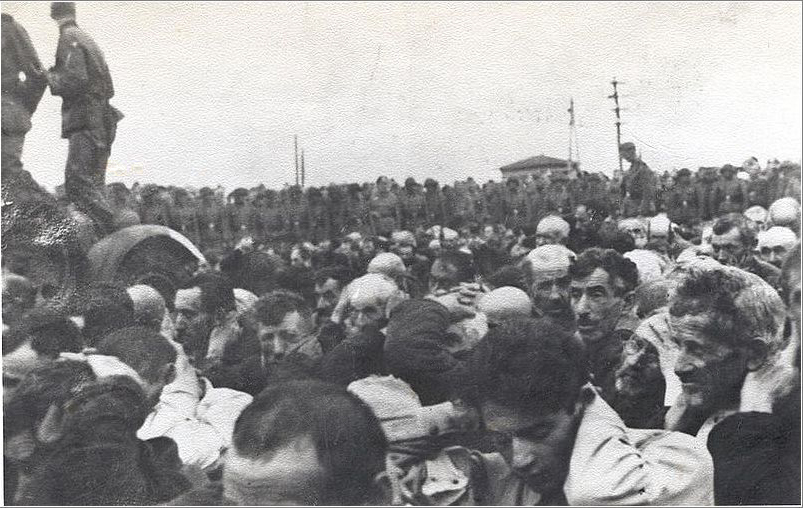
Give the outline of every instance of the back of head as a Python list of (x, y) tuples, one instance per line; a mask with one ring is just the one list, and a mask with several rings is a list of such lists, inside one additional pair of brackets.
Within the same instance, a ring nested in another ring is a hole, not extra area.
[(572, 408), (588, 378), (585, 356), (581, 345), (569, 332), (547, 320), (526, 318), (516, 318), (492, 329), (474, 350), (469, 361), (471, 379), (466, 386), (466, 398), (478, 405), (488, 401), (507, 406), (523, 408), (535, 411), (548, 412)]
[(81, 350), (83, 346), (83, 340), (81, 332), (72, 320), (52, 309), (44, 307), (37, 307), (24, 314), (20, 322), (20, 326), (14, 329), (12, 333), (3, 337), (3, 355), (11, 351), (24, 342), (29, 341), (33, 350), (39, 354), (54, 358), (61, 352), (76, 352)]
[(797, 223), (800, 215), (800, 203), (792, 197), (786, 197), (777, 200), (771, 204), (769, 211), (770, 219), (774, 225), (792, 227)]
[(523, 290), (513, 287), (500, 287), (483, 296), (478, 303), (478, 310), (486, 315), (489, 323), (497, 324), (514, 317), (531, 317), (532, 313), (532, 303), (528, 294)]
[(175, 347), (166, 339), (155, 331), (139, 326), (132, 326), (110, 333), (96, 346), (99, 354), (117, 357), (121, 361), (135, 370), (138, 375), (145, 381), (152, 384), (161, 382), (165, 367), (176, 362), (177, 353)]
[(107, 334), (111, 332), (134, 324), (134, 305), (131, 298), (123, 286), (112, 283), (96, 283), (89, 287), (85, 298), (80, 307), (84, 320), (84, 335), (88, 345), (93, 346)]
[(138, 325), (154, 329), (160, 329), (166, 310), (166, 305), (163, 297), (157, 290), (150, 286), (141, 284), (128, 287), (127, 291), (134, 305), (134, 319)]
[(367, 273), (373, 273), (382, 274), (394, 279), (404, 276), (406, 272), (406, 268), (403, 261), (398, 255), (391, 253), (380, 253), (372, 259), (367, 268)]
[(553, 235), (559, 238), (564, 239), (568, 237), (570, 230), (570, 225), (565, 220), (558, 216), (554, 215), (546, 216), (537, 224), (536, 235)]
[(206, 313), (213, 314), (220, 312), (228, 312), (236, 309), (236, 302), (233, 291), (234, 287), (229, 278), (222, 274), (213, 272), (206, 272), (197, 275), (190, 280), (186, 285), (187, 288), (199, 287), (201, 291), (200, 306), (201, 311)]
[(638, 283), (643, 284), (661, 278), (665, 267), (663, 261), (659, 255), (653, 251), (641, 249), (635, 249), (624, 254), (624, 257), (631, 261), (636, 265), (638, 273)]
[[(317, 499), (321, 504), (358, 505), (370, 501), (374, 477), (384, 469), (387, 443), (379, 423), (369, 408), (357, 397), (346, 391), (343, 387), (311, 380), (282, 382), (268, 387), (241, 413), (235, 425), (232, 442), (234, 454), (244, 459), (264, 462), (269, 460), (276, 451), (300, 438), (308, 437), (314, 445), (318, 460), (324, 471), (323, 499)], [(226, 476), (238, 474), (227, 465), (224, 474), (224, 484), (227, 484)], [(251, 497), (240, 487), (241, 501), (246, 501)], [(316, 493), (307, 493), (312, 498)]]

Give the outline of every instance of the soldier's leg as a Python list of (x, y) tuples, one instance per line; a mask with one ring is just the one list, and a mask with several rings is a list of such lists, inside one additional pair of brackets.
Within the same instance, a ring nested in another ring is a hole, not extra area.
[(108, 150), (103, 146), (98, 145), (89, 131), (79, 131), (70, 135), (67, 161), (65, 169), (65, 189), (68, 199), (81, 211), (89, 216), (103, 235), (113, 232), (114, 216), (111, 208), (106, 201), (103, 187), (97, 184), (106, 178), (97, 176), (101, 173), (105, 174), (106, 164), (108, 157)]

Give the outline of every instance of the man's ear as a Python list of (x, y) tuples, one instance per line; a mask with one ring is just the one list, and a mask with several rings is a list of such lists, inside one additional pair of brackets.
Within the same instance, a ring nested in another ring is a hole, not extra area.
[(746, 366), (749, 371), (755, 371), (761, 368), (765, 364), (768, 353), (768, 347), (765, 341), (758, 338), (752, 338), (749, 342), (745, 349), (746, 353)]
[(64, 414), (60, 406), (54, 403), (50, 405), (42, 421), (35, 430), (37, 439), (42, 442), (47, 443), (53, 443), (59, 440), (64, 435)]

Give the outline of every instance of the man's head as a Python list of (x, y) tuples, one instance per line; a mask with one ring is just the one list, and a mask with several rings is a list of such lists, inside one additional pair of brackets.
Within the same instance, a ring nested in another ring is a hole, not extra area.
[(71, 20), (75, 20), (76, 14), (74, 2), (51, 2), (51, 18), (60, 25)]
[(213, 329), (226, 314), (236, 309), (236, 302), (232, 285), (227, 277), (220, 274), (210, 272), (198, 275), (186, 284), (186, 288), (177, 290), (174, 303), (175, 315), (176, 340), (183, 344), (188, 354), (198, 354), (205, 355), (208, 345), (209, 335)]
[(111, 332), (134, 324), (134, 307), (133, 302), (124, 287), (113, 283), (95, 283), (87, 290), (86, 297), (80, 306), (81, 313), (84, 319), (84, 325), (83, 332), (87, 345), (93, 346), (107, 334)]
[(392, 246), (392, 250), (407, 262), (414, 258), (414, 251), (417, 243), (414, 235), (409, 231), (396, 231), (391, 234)]
[(348, 268), (340, 266), (327, 266), (316, 271), (314, 279), (315, 283), (316, 305), (315, 313), (316, 319), (319, 322), (330, 317), (339, 300), (344, 287), (351, 281), (351, 274)]
[(534, 305), (538, 310), (548, 316), (559, 319), (571, 319), (573, 315), (569, 294), (570, 279), (568, 273), (569, 267), (576, 257), (572, 251), (560, 245), (543, 245), (531, 251), (526, 257), (523, 263), (523, 267), (528, 277), (531, 298)]
[(799, 202), (793, 198), (789, 197), (785, 197), (777, 200), (771, 204), (769, 211), (770, 221), (772, 225), (779, 226), (785, 226), (795, 230), (799, 229), (799, 224), (801, 207)]
[(12, 326), (19, 321), (23, 314), (32, 308), (36, 304), (37, 289), (28, 278), (12, 273), (8, 273), (2, 275), (2, 319), (4, 326)]
[(267, 366), (280, 362), (286, 357), (314, 338), (314, 323), (312, 317), (312, 311), (304, 298), (297, 294), (285, 291), (274, 291), (263, 296), (252, 306), (251, 313), (256, 329), (256, 334), (259, 341), (262, 358), (262, 365)]
[(586, 344), (594, 344), (613, 332), (621, 316), (631, 309), (633, 301), (633, 293), (638, 281), (638, 274), (636, 265), (614, 250), (608, 249), (591, 248), (583, 252), (569, 269), (569, 275), (571, 279), (570, 294), (572, 308), (575, 315), (578, 332)]
[(374, 273), (381, 274), (395, 281), (401, 280), (406, 275), (406, 267), (401, 257), (393, 253), (383, 252), (375, 256), (368, 265), (367, 269), (367, 273)]
[(97, 345), (98, 354), (115, 357), (133, 369), (138, 375), (143, 384), (148, 403), (155, 405), (158, 400), (163, 388), (174, 380), (177, 355), (176, 349), (167, 339), (156, 332), (140, 326), (132, 326), (114, 332), (108, 335)]
[(489, 327), (497, 326), (514, 317), (532, 317), (532, 303), (527, 293), (517, 288), (507, 286), (495, 289), (481, 298), (477, 305), (477, 309), (485, 315)]
[(619, 221), (618, 226), (618, 230), (627, 234), (630, 235), (634, 242), (635, 247), (640, 249), (645, 247), (648, 241), (647, 226), (643, 220), (636, 218), (627, 218)]
[(744, 379), (748, 372), (757, 370), (773, 359), (789, 338), (782, 337), (786, 313), (782, 300), (768, 284), (755, 275), (733, 267), (708, 263), (691, 266), (681, 280), (670, 302), (670, 322), (672, 338), (680, 350), (674, 369), (683, 385), (683, 393), (691, 407), (712, 411), (738, 403), (738, 398)]
[(588, 378), (582, 349), (569, 333), (548, 321), (520, 318), (511, 320), (492, 329), (475, 349), (470, 360), (471, 382), (466, 384), (465, 396), (480, 411), (486, 430), (499, 439), (497, 444), (514, 473), (527, 482), (530, 487), (540, 492), (552, 492), (561, 488), (567, 474), (577, 428), (582, 412), (582, 388)]
[(439, 290), (448, 290), (458, 285), (462, 282), (473, 282), (474, 278), (474, 267), (470, 256), (462, 252), (449, 250), (444, 250), (431, 266), (430, 273), (429, 287), (430, 293), (434, 293)]
[(799, 242), (789, 253), (785, 261), (782, 266), (781, 279), (781, 285), (784, 299), (789, 312), (796, 327), (796, 335), (799, 341), (801, 330), (801, 247)]
[(554, 244), (564, 245), (570, 233), (570, 225), (559, 216), (551, 215), (540, 220), (536, 229), (536, 246)]
[(725, 164), (720, 170), (720, 175), (726, 180), (732, 180), (736, 174), (736, 168), (730, 164)]
[(150, 286), (142, 284), (137, 284), (126, 289), (134, 305), (134, 317), (137, 324), (158, 332), (161, 330), (162, 325), (166, 311), (166, 305), (163, 297), (157, 290)]
[(691, 184), (691, 171), (687, 168), (681, 168), (674, 177), (676, 182), (680, 185), (687, 186)]
[(755, 232), (747, 226), (742, 216), (735, 214), (728, 214), (717, 219), (713, 226), (711, 242), (714, 253), (714, 258), (724, 265), (729, 265), (739, 267), (744, 265), (750, 255), (755, 238)]
[(374, 502), (374, 477), (384, 469), (387, 444), (379, 422), (365, 404), (342, 387), (309, 380), (275, 384), (266, 389), (241, 413), (235, 425), (231, 447), (225, 457), (223, 480), (224, 497), (239, 505), (360, 505)]
[(634, 143), (630, 142), (625, 142), (620, 145), (619, 149), (620, 157), (625, 160), (631, 163), (636, 160), (637, 155), (636, 150)]
[(290, 259), (291, 266), (311, 268), (312, 264), (312, 254), (309, 248), (303, 245), (300, 245), (293, 248), (291, 252)]
[(367, 274), (356, 279), (350, 283), (346, 291), (347, 295), (347, 315), (344, 323), (348, 335), (354, 335), (364, 330), (369, 326), (380, 328), (386, 327), (391, 306), (395, 304), (400, 296), (400, 292), (397, 285), (391, 279), (379, 274)]
[(780, 268), (788, 253), (798, 241), (797, 237), (791, 229), (780, 226), (775, 226), (767, 230), (759, 232), (756, 250), (760, 258), (764, 261)]
[(376, 182), (376, 187), (379, 193), (384, 194), (388, 192), (390, 185), (389, 179), (385, 176), (379, 176)]
[(758, 204), (747, 209), (743, 214), (751, 226), (758, 231), (764, 230), (769, 217), (769, 212), (763, 207)]
[(56, 359), (61, 352), (79, 352), (82, 347), (82, 333), (70, 319), (50, 308), (35, 308), (23, 315), (18, 325), (3, 335), (2, 345), (3, 383), (4, 405), (19, 386), (23, 378), (31, 371)]
[(655, 345), (644, 338), (634, 334), (624, 344), (621, 363), (615, 373), (615, 385), (617, 402), (617, 409), (638, 411), (643, 410), (649, 411), (651, 406), (655, 407), (663, 404), (666, 385), (661, 369), (659, 353)]

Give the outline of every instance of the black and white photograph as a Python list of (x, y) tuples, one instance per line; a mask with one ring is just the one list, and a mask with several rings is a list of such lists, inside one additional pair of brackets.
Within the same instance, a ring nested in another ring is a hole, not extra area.
[(52, 506), (572, 506), (801, 505), (801, 154), (803, 150), (803, 2), (533, 1), (526, 2), (300, 1), (2, 1), (2, 351), (3, 505)]

